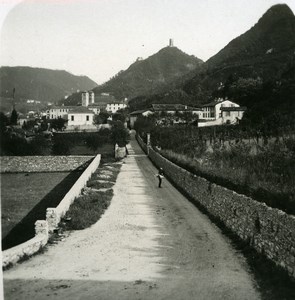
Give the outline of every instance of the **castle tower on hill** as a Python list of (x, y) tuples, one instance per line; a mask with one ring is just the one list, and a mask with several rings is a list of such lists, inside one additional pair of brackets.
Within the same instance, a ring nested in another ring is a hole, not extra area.
[(169, 47), (174, 47), (174, 43), (173, 39), (170, 38), (169, 41)]

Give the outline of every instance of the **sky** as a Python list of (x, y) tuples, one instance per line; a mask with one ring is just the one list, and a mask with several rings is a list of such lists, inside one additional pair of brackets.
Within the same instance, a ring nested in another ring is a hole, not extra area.
[(194, 55), (205, 61), (215, 54), (224, 47), (234, 38), (240, 35), (252, 27), (265, 12), (274, 4), (285, 3), (295, 12), (295, 0), (286, 0), (282, 2), (274, 0), (24, 0), (0, 0), (0, 60), (1, 66), (28, 66), (64, 70), (76, 75), (86, 75), (100, 85), (121, 70), (125, 70), (139, 57), (147, 58), (169, 44), (170, 37), (174, 40), (174, 45), (189, 55)]

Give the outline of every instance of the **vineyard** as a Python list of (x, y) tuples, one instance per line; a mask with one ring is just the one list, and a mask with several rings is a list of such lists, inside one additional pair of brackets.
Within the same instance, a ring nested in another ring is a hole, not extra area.
[[(239, 126), (221, 126), (202, 128), (198, 128), (190, 126), (182, 127), (162, 127), (156, 126), (151, 129), (151, 143), (154, 148), (167, 158), (186, 169), (213, 182), (229, 188), (239, 193), (245, 194), (272, 207), (282, 209), (288, 213), (295, 214), (295, 132), (293, 127), (278, 128), (273, 132), (269, 131), (249, 130)], [(146, 139), (146, 134), (141, 132), (142, 139)]]

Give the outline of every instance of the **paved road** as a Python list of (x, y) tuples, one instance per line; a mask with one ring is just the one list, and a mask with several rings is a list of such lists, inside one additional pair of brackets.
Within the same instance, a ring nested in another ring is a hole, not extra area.
[(5, 299), (129, 299), (207, 299), (260, 299), (255, 283), (241, 254), (237, 252), (214, 224), (173, 187), (166, 179), (161, 189), (157, 188), (156, 169), (135, 142), (131, 141), (130, 155), (124, 161), (114, 189), (114, 196), (110, 207), (99, 221), (89, 229), (73, 232), (63, 241), (49, 247), (48, 251), (36, 256), (4, 273)]

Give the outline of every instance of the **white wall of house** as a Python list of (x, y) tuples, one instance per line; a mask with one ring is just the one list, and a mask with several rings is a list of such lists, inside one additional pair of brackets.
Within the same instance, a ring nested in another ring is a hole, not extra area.
[(106, 111), (113, 113), (116, 113), (118, 110), (126, 108), (128, 106), (124, 103), (108, 103), (106, 106)]
[(225, 124), (234, 124), (236, 123), (243, 118), (244, 112), (245, 111), (223, 111), (222, 114), (222, 123)]
[(221, 107), (239, 107), (239, 105), (233, 102), (228, 100), (223, 100), (225, 101), (217, 102), (215, 106), (204, 106), (203, 109), (203, 119), (210, 120), (216, 120), (220, 118), (222, 118)]
[(62, 118), (66, 118), (69, 111), (69, 108), (63, 107), (59, 107), (57, 108), (52, 108), (48, 110), (47, 111), (47, 118), (52, 119)]
[(68, 118), (68, 126), (73, 126), (88, 125), (92, 125), (93, 123), (93, 117), (94, 115), (90, 113), (89, 114), (85, 113), (70, 113), (69, 111)]

